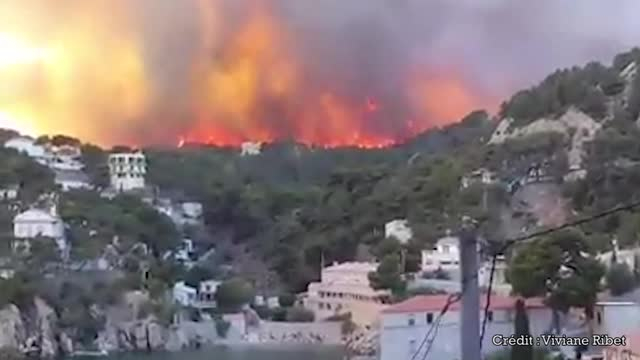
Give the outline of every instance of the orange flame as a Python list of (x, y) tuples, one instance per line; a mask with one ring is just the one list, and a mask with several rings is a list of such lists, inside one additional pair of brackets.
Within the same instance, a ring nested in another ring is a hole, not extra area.
[(102, 144), (128, 143), (144, 144), (158, 139), (181, 147), (191, 142), (225, 145), (237, 145), (245, 141), (269, 142), (291, 137), (299, 142), (330, 147), (350, 145), (373, 148), (392, 145), (433, 126), (458, 120), (472, 109), (497, 103), (470, 87), (460, 75), (453, 71), (434, 71), (427, 66), (417, 71), (407, 69), (403, 85), (393, 96), (400, 98), (400, 103), (365, 87), (356, 95), (339, 75), (318, 75), (305, 61), (297, 44), (296, 31), (275, 16), (268, 1), (255, 1), (241, 12), (226, 14), (230, 2), (222, 0), (195, 0), (196, 12), (199, 18), (196, 54), (184, 54), (190, 58), (189, 73), (185, 76), (186, 94), (177, 94), (186, 110), (169, 109), (162, 119), (156, 118), (167, 99), (158, 97), (155, 85), (157, 75), (146, 58), (147, 48), (134, 3), (126, 0), (64, 0), (65, 6), (58, 7), (24, 0), (6, 0), (0, 3), (0, 14), (11, 14), (0, 25), (0, 44), (12, 44), (0, 50), (0, 125), (32, 133), (65, 133)]

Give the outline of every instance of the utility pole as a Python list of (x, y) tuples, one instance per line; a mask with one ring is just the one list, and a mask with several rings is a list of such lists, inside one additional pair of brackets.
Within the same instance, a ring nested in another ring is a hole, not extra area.
[(459, 238), (460, 244), (461, 282), (461, 301), (462, 305), (461, 318), (460, 339), (462, 354), (461, 360), (481, 360), (480, 327), (480, 321), (479, 317), (480, 311), (479, 297), (480, 297), (478, 281), (478, 243), (475, 226), (471, 218), (464, 218), (463, 223)]

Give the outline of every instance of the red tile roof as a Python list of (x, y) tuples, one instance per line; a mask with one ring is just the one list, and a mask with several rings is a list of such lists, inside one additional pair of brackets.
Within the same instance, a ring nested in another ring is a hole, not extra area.
[[(400, 313), (425, 312), (439, 312), (444, 308), (445, 304), (449, 301), (450, 295), (419, 295), (402, 302), (394, 305), (384, 310), (383, 313), (387, 314)], [(492, 295), (490, 302), (490, 310), (500, 310), (513, 309), (518, 298), (505, 296)], [(545, 307), (542, 298), (532, 298), (526, 300), (526, 306), (528, 309)], [(461, 305), (459, 301), (450, 305), (449, 311), (454, 311), (459, 310)], [(481, 295), (480, 303), (483, 310), (486, 303), (486, 295)]]

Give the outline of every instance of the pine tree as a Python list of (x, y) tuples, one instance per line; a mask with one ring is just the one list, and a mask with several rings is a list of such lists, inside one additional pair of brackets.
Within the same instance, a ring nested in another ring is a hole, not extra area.
[[(530, 336), (529, 321), (527, 313), (526, 314), (525, 304), (523, 300), (520, 299), (516, 302), (515, 309), (516, 312), (514, 326), (515, 324), (515, 336), (520, 337)], [(511, 350), (511, 360), (533, 360), (533, 349), (532, 345), (527, 345), (525, 346), (513, 346)]]

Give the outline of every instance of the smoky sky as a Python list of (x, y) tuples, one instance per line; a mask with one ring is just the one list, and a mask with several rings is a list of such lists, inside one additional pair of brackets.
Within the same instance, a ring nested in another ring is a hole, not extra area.
[[(264, 7), (286, 35), (284, 48), (297, 64), (303, 86), (299, 93), (319, 93), (320, 89), (328, 88), (345, 98), (360, 102), (363, 93), (384, 100), (385, 106), (372, 125), (376, 132), (402, 133), (403, 126), (398, 125), (412, 115), (403, 89), (414, 68), (425, 69), (428, 74), (455, 73), (473, 94), (498, 101), (482, 101), (478, 105), (492, 108), (518, 90), (533, 85), (558, 68), (584, 64), (593, 60), (609, 63), (615, 54), (637, 45), (640, 38), (640, 22), (636, 19), (640, 6), (638, 0), (619, 0), (612, 2), (597, 0), (298, 0), (124, 0), (97, 1), (105, 8), (111, 6), (119, 11), (100, 10), (87, 16), (107, 18), (106, 24), (113, 23), (114, 33), (135, 37), (135, 42), (140, 45), (146, 73), (151, 87), (151, 101), (143, 117), (119, 124), (117, 129), (110, 128), (108, 123), (97, 125), (97, 132), (113, 132), (112, 138), (149, 142), (167, 142), (196, 123), (193, 105), (198, 90), (194, 89), (193, 68), (196, 62), (209, 62), (213, 68), (234, 60), (225, 52), (232, 34), (240, 30), (255, 7)], [(90, 5), (83, 0), (62, 0), (43, 4), (45, 16), (37, 22), (43, 33), (64, 27), (66, 16), (76, 8), (88, 9)], [(286, 128), (291, 125), (287, 119), (290, 109), (309, 99), (302, 96), (275, 101), (267, 98), (259, 102), (267, 128)], [(206, 37), (202, 16), (202, 3), (208, 1), (219, 11), (214, 20), (215, 34), (212, 48), (203, 54), (202, 44)], [(25, 4), (39, 4), (33, 0), (24, 0)], [(127, 16), (128, 21), (122, 23), (118, 18)], [(127, 31), (118, 31), (120, 26), (128, 27)], [(31, 16), (27, 10), (22, 16)]]
[[(640, 5), (636, 0), (619, 0), (614, 3), (597, 0), (568, 1), (560, 0), (520, 1), (498, 0), (317, 0), (276, 0), (264, 2), (287, 28), (293, 30), (294, 46), (321, 79), (336, 72), (348, 79), (349, 85), (370, 87), (376, 79), (382, 77), (391, 82), (401, 76), (401, 72), (413, 63), (452, 68), (463, 73), (470, 82), (486, 91), (505, 97), (519, 88), (531, 85), (556, 68), (582, 64), (592, 60), (608, 62), (614, 54), (636, 45), (640, 36), (640, 23), (636, 18)], [(143, 27), (150, 62), (157, 70), (157, 82), (164, 89), (181, 89), (195, 47), (194, 41), (199, 35), (194, 6), (191, 1), (159, 0), (140, 0), (137, 14)], [(255, 0), (227, 0), (229, 16), (241, 16), (243, 8), (254, 6)]]

